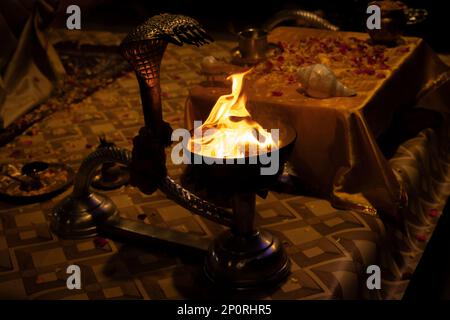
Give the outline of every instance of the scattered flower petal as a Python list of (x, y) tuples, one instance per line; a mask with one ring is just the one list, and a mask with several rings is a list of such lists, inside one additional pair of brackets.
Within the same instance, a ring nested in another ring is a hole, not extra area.
[(283, 95), (283, 92), (281, 91), (272, 91), (272, 96), (274, 96), (279, 97)]
[(423, 242), (427, 240), (427, 236), (422, 234), (418, 235), (416, 235), (416, 239), (421, 242)]
[(107, 239), (100, 237), (96, 237), (94, 240), (94, 245), (95, 243), (96, 247), (102, 248), (107, 245), (109, 241)]
[(433, 208), (434, 209), (430, 209), (428, 212), (428, 214), (429, 216), (434, 218), (435, 217), (439, 216), (439, 212), (438, 210)]

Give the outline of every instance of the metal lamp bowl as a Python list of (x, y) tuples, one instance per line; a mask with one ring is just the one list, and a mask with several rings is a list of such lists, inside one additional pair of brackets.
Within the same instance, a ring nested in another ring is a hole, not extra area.
[[(191, 151), (186, 145), (185, 149), (186, 155), (191, 159), (191, 166), (195, 172), (196, 176), (206, 179), (215, 179), (219, 180), (223, 187), (227, 188), (232, 184), (233, 188), (257, 186), (266, 186), (272, 182), (282, 173), (283, 165), (287, 161), (292, 150), (296, 139), (296, 133), (294, 129), (288, 125), (284, 125), (280, 130), (280, 137), (281, 145), (278, 147), (279, 157), (278, 171), (273, 175), (261, 175), (261, 168), (267, 166), (260, 163), (258, 157), (265, 154), (262, 153), (245, 157), (245, 159), (239, 158), (244, 164), (236, 162), (237, 158), (233, 158), (234, 163), (230, 164), (226, 164), (226, 159), (213, 158)], [(195, 164), (195, 159), (202, 160), (201, 164)], [(273, 151), (265, 153), (271, 158)], [(218, 160), (222, 160), (223, 163), (217, 163)], [(193, 130), (190, 134), (193, 135)]]

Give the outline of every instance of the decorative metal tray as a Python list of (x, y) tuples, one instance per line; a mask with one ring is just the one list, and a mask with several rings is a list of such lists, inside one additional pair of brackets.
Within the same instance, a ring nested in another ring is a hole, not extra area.
[[(73, 183), (74, 173), (73, 169), (67, 165), (62, 163), (30, 162), (32, 163), (13, 165), (9, 164), (1, 166), (0, 177), (0, 200), (15, 202), (25, 202), (29, 203), (42, 201), (51, 198), (67, 189)], [(29, 172), (24, 173), (24, 169), (28, 169)]]

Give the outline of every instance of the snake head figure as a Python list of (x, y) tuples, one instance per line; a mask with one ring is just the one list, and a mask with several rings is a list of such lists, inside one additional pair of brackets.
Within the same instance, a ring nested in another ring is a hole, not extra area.
[(156, 15), (149, 19), (129, 33), (123, 41), (123, 44), (142, 41), (153, 40), (163, 40), (180, 46), (184, 43), (199, 46), (213, 40), (196, 20), (190, 17), (165, 13), (165, 14)]
[(143, 193), (149, 194), (155, 191), (160, 183), (167, 176), (164, 148), (171, 144), (171, 128), (169, 124), (163, 121), (162, 112), (160, 81), (160, 68), (162, 59), (168, 42), (179, 46), (186, 44), (200, 46), (213, 40), (195, 19), (183, 15), (161, 14), (149, 19), (129, 33), (122, 42), (120, 48), (123, 55), (135, 70), (139, 84), (145, 125), (133, 140), (133, 150), (130, 168), (130, 183), (139, 188)]

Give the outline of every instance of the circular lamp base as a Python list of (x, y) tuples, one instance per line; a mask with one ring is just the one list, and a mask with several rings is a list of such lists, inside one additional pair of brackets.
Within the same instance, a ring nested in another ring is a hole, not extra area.
[(246, 237), (234, 235), (231, 231), (227, 231), (214, 240), (207, 257), (204, 268), (207, 276), (214, 284), (227, 288), (240, 290), (275, 287), (280, 285), (286, 279), (290, 272), (290, 262), (278, 238), (265, 231), (256, 231), (254, 235)]
[(117, 214), (117, 208), (111, 199), (103, 195), (94, 193), (91, 193), (79, 198), (74, 198), (70, 196), (62, 200), (53, 210), (51, 221), (51, 230), (63, 238), (74, 239), (81, 239), (98, 235), (98, 224), (103, 221)]

